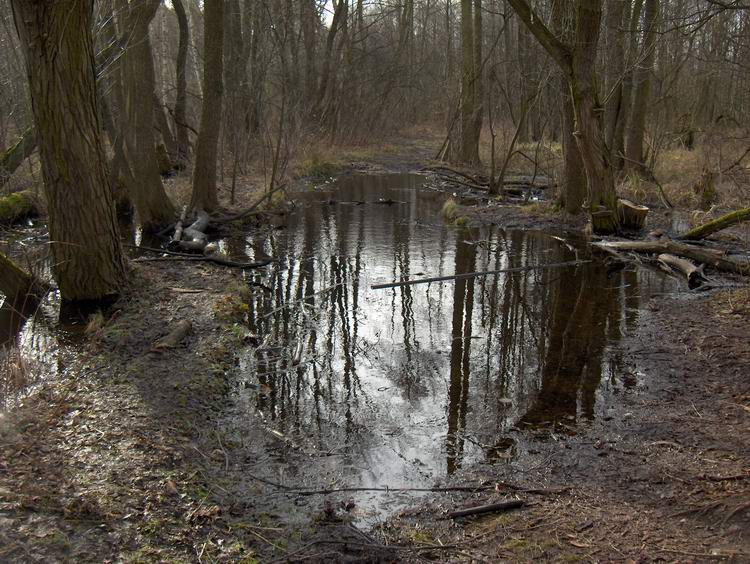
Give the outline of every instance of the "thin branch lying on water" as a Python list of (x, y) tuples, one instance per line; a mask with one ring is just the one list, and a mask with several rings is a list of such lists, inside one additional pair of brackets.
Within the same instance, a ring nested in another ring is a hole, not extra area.
[(589, 260), (576, 260), (566, 262), (538, 265), (534, 265), (478, 272), (467, 273), (437, 277), (426, 278), (381, 284), (372, 285), (370, 289), (382, 289), (400, 287), (424, 283), (459, 280), (482, 276), (486, 276), (503, 273), (513, 273), (524, 272), (534, 270), (542, 270), (572, 266), (576, 266), (592, 262)]
[(541, 495), (553, 495), (567, 492), (570, 488), (566, 486), (547, 488), (527, 488), (507, 482), (497, 482), (487, 485), (479, 485), (473, 486), (469, 485), (421, 488), (407, 487), (349, 487), (313, 490), (309, 489), (301, 489), (277, 483), (261, 477), (245, 473), (244, 475), (251, 479), (264, 483), (294, 494), (303, 496), (314, 495), (328, 495), (334, 493), (373, 492), (393, 492), (397, 493), (410, 492), (426, 492), (437, 493), (460, 492), (474, 493), (492, 491), (496, 491), (501, 488), (520, 493), (525, 493)]

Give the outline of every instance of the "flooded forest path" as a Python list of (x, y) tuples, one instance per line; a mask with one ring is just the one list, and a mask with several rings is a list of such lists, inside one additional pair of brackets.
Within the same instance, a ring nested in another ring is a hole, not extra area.
[[(678, 280), (644, 266), (617, 268), (594, 254), (579, 230), (526, 219), (445, 222), (440, 212), (448, 195), (424, 174), (382, 171), (346, 174), (331, 182), (305, 184), (293, 195), (294, 209), (276, 225), (223, 235), (215, 242), (224, 253), (252, 260), (273, 257), (271, 267), (243, 273), (200, 263), (138, 262), (134, 287), (85, 338), (45, 327), (43, 314), (17, 337), (48, 374), (18, 408), (3, 418), (0, 436), (0, 559), (35, 560), (357, 561), (596, 559), (747, 559), (750, 405), (747, 301), (739, 307), (737, 291), (691, 292)], [(474, 519), (444, 519), (447, 511), (506, 500), (522, 500), (521, 509)], [(175, 322), (190, 319), (194, 332), (178, 348), (155, 351), (152, 344)], [(512, 272), (374, 290), (372, 285), (490, 270)]]

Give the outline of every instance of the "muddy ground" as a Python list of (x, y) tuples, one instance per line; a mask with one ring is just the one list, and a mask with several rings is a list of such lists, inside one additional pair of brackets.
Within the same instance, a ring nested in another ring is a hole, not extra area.
[[(641, 315), (638, 331), (620, 344), (626, 366), (638, 366), (638, 389), (622, 395), (607, 415), (578, 430), (550, 427), (528, 430), (533, 447), (512, 464), (477, 465), (462, 470), (441, 486), (472, 486), (478, 492), (434, 492), (414, 499), (413, 506), (367, 533), (354, 526), (341, 496), (309, 495), (255, 475), (265, 461), (253, 458), (252, 437), (268, 432), (260, 428), (228, 431), (222, 418), (237, 361), (235, 352), (254, 338), (235, 329), (243, 314), (243, 274), (206, 263), (133, 262), (132, 283), (103, 321), (58, 354), (55, 377), (37, 386), (23, 404), (0, 418), (0, 560), (24, 562), (181, 561), (218, 562), (322, 561), (518, 561), (559, 560), (700, 562), (714, 560), (747, 561), (750, 557), (750, 358), (749, 340), (750, 292), (742, 287), (652, 297)], [(525, 227), (560, 225), (565, 219), (514, 204), (464, 211), (474, 221)], [(446, 510), (507, 499), (523, 499), (523, 508), (476, 518), (445, 519)], [(405, 160), (392, 156), (354, 165), (359, 170), (414, 170), (427, 155), (416, 150)], [(185, 343), (175, 349), (154, 351), (153, 344), (181, 319), (190, 319), (194, 328)], [(306, 518), (291, 520), (285, 515), (290, 507)]]

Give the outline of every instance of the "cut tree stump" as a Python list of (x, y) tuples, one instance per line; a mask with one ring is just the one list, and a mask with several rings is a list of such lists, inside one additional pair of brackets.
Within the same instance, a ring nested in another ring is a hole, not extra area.
[(701, 225), (687, 232), (681, 238), (687, 240), (700, 240), (714, 233), (746, 220), (750, 220), (750, 208), (746, 208), (737, 210), (722, 216), (716, 219)]
[(649, 208), (645, 206), (639, 205), (625, 199), (619, 199), (618, 202), (617, 209), (621, 227), (625, 229), (639, 230), (644, 227)]
[(618, 230), (618, 223), (617, 218), (614, 212), (600, 206), (596, 209), (591, 211), (590, 215), (591, 225), (593, 233), (603, 235), (616, 233)]

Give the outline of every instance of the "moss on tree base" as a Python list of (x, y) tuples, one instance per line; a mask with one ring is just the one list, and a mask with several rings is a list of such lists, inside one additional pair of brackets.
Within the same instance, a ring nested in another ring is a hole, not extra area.
[(38, 200), (36, 195), (31, 190), (27, 190), (0, 197), (0, 224), (11, 224), (27, 217), (37, 215), (39, 211)]

